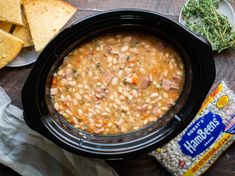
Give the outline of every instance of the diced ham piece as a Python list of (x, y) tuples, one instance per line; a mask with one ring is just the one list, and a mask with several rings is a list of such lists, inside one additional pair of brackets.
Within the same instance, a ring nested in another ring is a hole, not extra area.
[(166, 43), (165, 43), (161, 41), (159, 41), (158, 44), (158, 46), (156, 46), (162, 50), (166, 48)]
[(171, 89), (179, 89), (179, 86), (174, 82), (172, 82), (171, 87)]
[(167, 91), (169, 91), (171, 89), (179, 89), (179, 88), (176, 83), (166, 79), (163, 79), (162, 84), (162, 88)]
[(106, 95), (106, 93), (96, 93), (95, 96), (96, 98), (101, 99), (105, 97)]
[(144, 77), (142, 82), (142, 86), (141, 84), (142, 88), (146, 89), (149, 85), (150, 85), (151, 81), (149, 77)]
[(104, 88), (103, 90), (101, 87), (97, 87), (99, 88), (96, 88), (96, 92), (99, 93), (104, 92)]
[(118, 119), (120, 120), (115, 121), (115, 123), (120, 129), (121, 127), (121, 126), (124, 122), (124, 120), (122, 119)]
[(113, 48), (112, 47), (108, 47), (107, 49), (107, 53), (110, 54), (112, 53)]
[(73, 74), (73, 73), (72, 69), (66, 69), (65, 74), (66, 79), (69, 80), (72, 78)]
[(158, 115), (158, 107), (154, 107), (152, 111), (152, 114), (157, 115)]
[(96, 88), (96, 90), (95, 97), (99, 99), (101, 99), (105, 97), (107, 95), (106, 90), (107, 89), (101, 89), (103, 88), (100, 87)]
[(170, 106), (175, 105), (175, 103), (171, 98), (169, 101), (168, 99), (167, 105)]
[(103, 126), (102, 128), (99, 128), (94, 131), (96, 134), (100, 133), (104, 131), (104, 130)]
[(104, 74), (104, 80), (108, 83), (110, 83), (112, 80), (114, 76), (114, 74), (109, 70), (107, 70)]
[(101, 103), (103, 101), (99, 99), (99, 101), (98, 99), (95, 103), (96, 105)]
[(162, 88), (167, 91), (169, 91), (171, 87), (171, 84), (172, 82), (166, 79), (163, 79), (162, 84)]
[(182, 80), (182, 77), (176, 74), (173, 76), (173, 80), (178, 82), (178, 81)]
[(145, 113), (147, 110), (147, 106), (145, 106), (139, 107), (138, 105), (137, 110), (141, 112), (141, 113)]

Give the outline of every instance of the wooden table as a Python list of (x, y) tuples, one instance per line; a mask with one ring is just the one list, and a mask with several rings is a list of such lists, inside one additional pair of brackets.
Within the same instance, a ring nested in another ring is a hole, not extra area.
[[(117, 8), (138, 8), (152, 10), (163, 14), (177, 21), (180, 9), (186, 0), (101, 0), (67, 0), (71, 3), (79, 8), (76, 14), (71, 20), (69, 24), (77, 20), (92, 14), (105, 10)], [(123, 161), (117, 161), (107, 162), (112, 166), (113, 166), (120, 175), (131, 176), (153, 176), (161, 175), (159, 176), (169, 175), (156, 161), (149, 157), (143, 156), (136, 158)], [(11, 98), (13, 104), (22, 108), (20, 93), (25, 81), (33, 66), (31, 65), (19, 68), (10, 68), (6, 67), (0, 70), (0, 84), (6, 91)], [(220, 54), (214, 54), (215, 61), (216, 67), (216, 80), (214, 86), (218, 82), (222, 80), (226, 80), (235, 92), (235, 51), (227, 51)], [(208, 170), (206, 175), (218, 175), (235, 176), (235, 143), (222, 155), (212, 167)], [(7, 174), (8, 170), (1, 165), (0, 170)], [(235, 10), (235, 2), (232, 3), (232, 5)]]

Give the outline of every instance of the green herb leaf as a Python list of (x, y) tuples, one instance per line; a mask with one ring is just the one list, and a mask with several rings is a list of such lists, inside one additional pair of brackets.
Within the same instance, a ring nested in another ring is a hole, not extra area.
[(97, 69), (100, 68), (101, 63), (99, 61), (98, 63), (97, 61), (96, 66)]
[(186, 27), (187, 27), (191, 30), (201, 35), (206, 38), (210, 43), (214, 51), (220, 52), (225, 49), (230, 48), (235, 49), (235, 32), (227, 17), (221, 14), (218, 10), (219, 2), (221, 0), (189, 0), (184, 7), (182, 12), (183, 18), (186, 22)]

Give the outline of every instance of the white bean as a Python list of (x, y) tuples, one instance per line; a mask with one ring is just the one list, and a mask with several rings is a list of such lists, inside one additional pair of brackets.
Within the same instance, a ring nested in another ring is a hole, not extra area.
[(132, 100), (133, 98), (132, 94), (131, 96), (130, 94), (128, 97), (129, 100)]
[(110, 56), (107, 57), (107, 62), (111, 63), (113, 58)]
[(122, 77), (123, 71), (121, 70), (119, 71), (118, 71), (117, 75), (119, 78)]
[(129, 66), (133, 68), (135, 65), (136, 64), (131, 63)]
[(75, 98), (77, 98), (77, 100), (81, 100), (82, 98), (79, 93), (75, 93)]
[(54, 105), (55, 110), (59, 111), (57, 110), (59, 110), (59, 105), (60, 104), (56, 103)]
[(129, 77), (125, 79), (125, 82), (130, 83), (132, 83), (132, 78)]
[(111, 82), (111, 85), (115, 86), (118, 82), (118, 77), (114, 77)]
[(126, 98), (127, 97), (130, 95), (126, 92), (123, 92), (123, 94)]
[(67, 84), (67, 80), (66, 79), (62, 79), (61, 82), (62, 85), (66, 85)]
[(106, 112), (110, 113), (110, 108), (106, 107), (105, 110)]
[(128, 51), (129, 47), (128, 46), (125, 46), (121, 47), (120, 51), (123, 52), (124, 52)]
[(143, 67), (141, 67), (140, 70), (141, 73), (145, 73), (145, 71)]
[(127, 43), (131, 41), (132, 39), (132, 37), (130, 36), (126, 36), (128, 37), (123, 38), (123, 42), (126, 42)]
[(73, 114), (69, 109), (66, 109), (65, 112), (70, 115), (74, 115)]
[(137, 90), (132, 90), (132, 94), (134, 97), (138, 97), (138, 94)]
[(122, 95), (118, 98), (120, 98), (120, 100), (124, 100), (126, 98)]
[(93, 76), (93, 73), (90, 71), (89, 70), (88, 75), (90, 78)]
[(150, 104), (147, 108), (148, 110), (152, 109), (152, 106)]
[(168, 71), (166, 69), (163, 73), (163, 76), (167, 77), (166, 76), (168, 75)]
[(73, 100), (73, 104), (75, 107), (78, 103), (77, 99), (73, 99), (72, 102)]
[(136, 54), (140, 53), (138, 52), (140, 51), (136, 48), (132, 48), (131, 51), (132, 52)]
[(70, 82), (66, 82), (71, 86), (76, 86), (77, 82), (76, 84), (76, 81), (68, 81)]
[(183, 73), (181, 71), (177, 71), (176, 74), (179, 76), (183, 76)]
[(70, 95), (67, 95), (66, 98), (69, 102), (70, 101), (72, 100)]
[(148, 103), (152, 100), (150, 98), (146, 98), (146, 103)]
[(113, 64), (116, 64), (117, 63), (117, 59), (115, 57), (113, 60)]
[(62, 101), (66, 101), (66, 97), (62, 94), (61, 96), (60, 94), (60, 98)]
[(79, 116), (83, 115), (83, 111), (80, 109), (77, 110), (78, 114), (79, 115), (81, 115)]
[(161, 109), (165, 111), (168, 110), (168, 107), (164, 106), (161, 108)]
[(168, 98), (170, 96), (165, 92), (164, 91), (163, 96), (164, 98)]
[(57, 94), (58, 93), (58, 89), (56, 88), (51, 88), (50, 90), (50, 94), (53, 95)]
[(119, 105), (121, 105), (122, 104), (120, 100), (117, 98), (116, 97), (115, 102)]
[(151, 93), (150, 97), (153, 98), (154, 97), (158, 97), (159, 95), (156, 91), (155, 93)]
[(120, 93), (124, 92), (123, 91), (122, 87), (118, 87), (118, 92)]

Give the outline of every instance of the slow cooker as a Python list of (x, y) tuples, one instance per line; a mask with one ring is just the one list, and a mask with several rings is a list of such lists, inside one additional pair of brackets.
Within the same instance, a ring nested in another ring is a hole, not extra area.
[[(108, 11), (93, 15), (75, 23), (58, 34), (45, 48), (40, 54), (22, 90), (22, 101), (24, 113), (24, 118), (28, 126), (63, 148), (74, 153), (92, 157), (111, 159), (129, 157), (148, 152), (166, 143), (174, 137), (187, 126), (188, 123), (194, 118), (214, 81), (215, 77), (215, 67), (210, 44), (203, 38), (194, 34), (178, 23), (158, 13), (145, 10), (127, 9), (121, 9)], [(72, 50), (80, 44), (97, 36), (112, 31), (120, 31), (118, 30), (133, 31), (139, 31), (157, 36), (167, 41), (173, 45), (181, 56), (185, 69), (185, 82), (183, 90), (174, 107), (158, 120), (136, 131), (125, 134), (113, 135), (96, 135), (75, 128), (69, 124), (55, 111), (51, 102), (49, 90), (50, 90), (51, 80), (53, 74), (63, 61), (64, 57)]]

